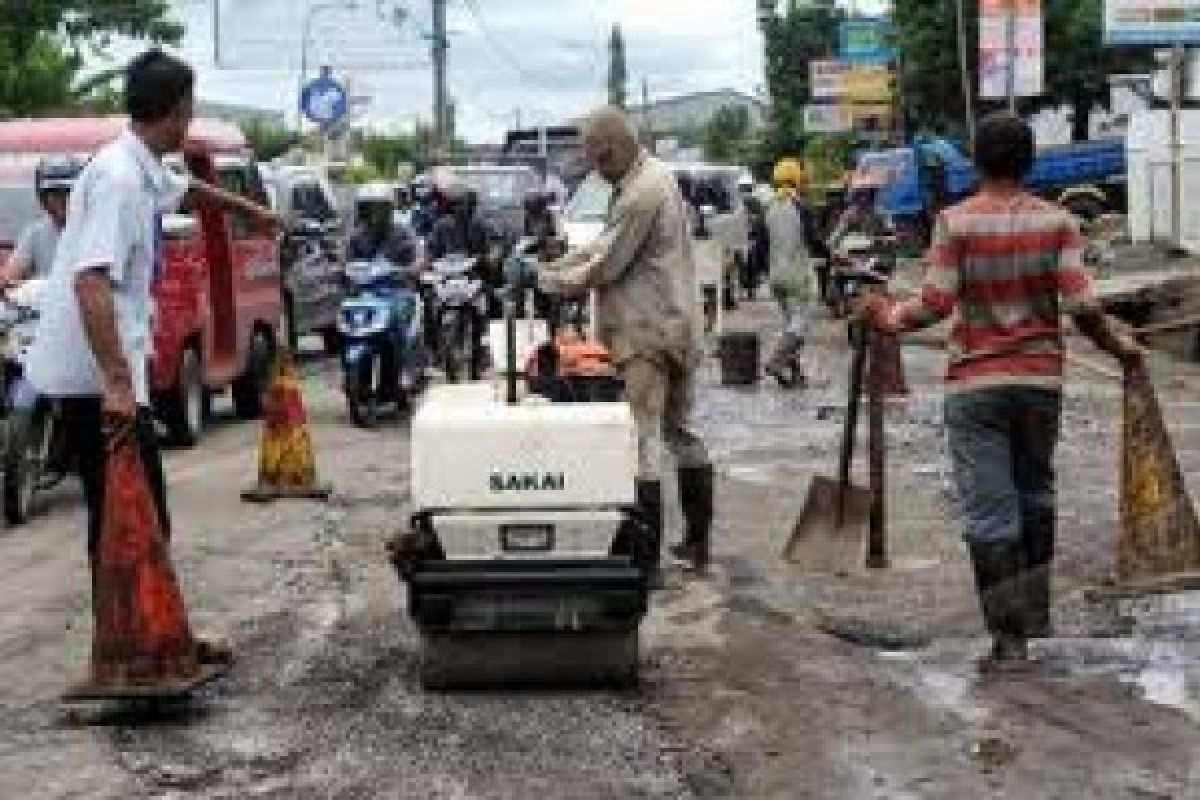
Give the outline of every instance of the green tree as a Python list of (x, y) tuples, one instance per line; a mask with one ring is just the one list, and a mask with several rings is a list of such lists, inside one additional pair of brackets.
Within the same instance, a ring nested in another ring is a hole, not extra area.
[(23, 115), (65, 110), (83, 105), (88, 98), (98, 94), (99, 83), (91, 80), (82, 91), (75, 85), (87, 54), (103, 55), (116, 34), (161, 43), (176, 43), (182, 35), (182, 29), (170, 19), (168, 0), (0, 0), (0, 114)]
[(750, 117), (746, 108), (734, 106), (727, 106), (719, 109), (702, 131), (702, 141), (706, 156), (712, 162), (731, 164), (745, 164), (751, 155), (753, 147), (753, 135)]
[[(1073, 109), (1073, 133), (1076, 140), (1087, 138), (1089, 112), (1096, 107), (1109, 107), (1109, 74), (1146, 71), (1153, 63), (1149, 50), (1105, 47), (1102, 40), (1103, 20), (1103, 0), (1057, 0), (1045, 4), (1045, 94), (1021, 101), (1019, 110), (1026, 112), (1065, 105)], [(910, 131), (921, 128), (965, 139), (965, 112), (957, 35), (956, 0), (927, 0), (923, 2), (895, 3), (893, 17), (902, 99)], [(978, 3), (964, 2), (969, 75), (972, 94), (978, 93)], [(985, 102), (976, 106), (983, 113), (1004, 104)]]
[(367, 163), (373, 166), (379, 174), (392, 178), (397, 175), (399, 165), (403, 163), (413, 163), (417, 161), (422, 147), (415, 134), (373, 134), (364, 137), (362, 144), (362, 154)]
[(608, 101), (611, 106), (625, 109), (627, 100), (627, 86), (628, 78), (625, 46), (623, 34), (619, 25), (614, 25), (609, 43), (610, 53), (610, 58), (608, 80)]
[(245, 122), (241, 126), (243, 133), (260, 161), (270, 161), (287, 153), (300, 142), (299, 136), (281, 125), (263, 121), (252, 120)]
[(799, 0), (758, 0), (759, 25), (764, 37), (766, 77), (771, 104), (771, 113), (767, 132), (764, 138), (764, 160), (771, 161), (786, 155), (794, 155), (803, 151), (806, 135), (803, 124), (804, 108), (811, 100), (809, 81), (809, 62), (816, 59), (829, 58), (836, 54), (838, 25), (843, 15), (829, 4), (806, 3)]

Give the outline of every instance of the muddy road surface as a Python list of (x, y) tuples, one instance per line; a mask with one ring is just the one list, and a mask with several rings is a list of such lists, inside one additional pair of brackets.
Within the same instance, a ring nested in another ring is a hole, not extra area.
[[(964, 549), (959, 542), (940, 422), (939, 354), (906, 351), (912, 395), (888, 411), (891, 569), (877, 573), (811, 574), (780, 561), (779, 554), (813, 472), (833, 473), (843, 393), (845, 342), (831, 328), (814, 349), (814, 370), (830, 383), (804, 392), (719, 387), (715, 367), (703, 379), (698, 420), (720, 464), (715, 568), (707, 581), (671, 575), (644, 625), (642, 686), (625, 692), (580, 691), (425, 693), (418, 685), (416, 640), (401, 587), (385, 560), (383, 542), (408, 519), (407, 438), (402, 424), (367, 433), (351, 429), (327, 368), (310, 364), (306, 387), (322, 475), (336, 486), (332, 502), (246, 506), (237, 493), (252, 481), (258, 428), (219, 416), (200, 448), (167, 454), (176, 532), (173, 552), (197, 628), (226, 635), (238, 650), (233, 671), (186, 707), (152, 717), (115, 709), (64, 711), (56, 697), (87, 665), (91, 622), (79, 497), (74, 484), (52, 491), (37, 520), (0, 535), (0, 793), (1, 798), (984, 798), (1200, 798), (1200, 597), (1185, 595), (1142, 601), (1093, 601), (1083, 589), (1105, 583), (1112, 571), (1119, 388), (1085, 372), (1072, 376), (1060, 453), (1060, 559), (1056, 568), (1055, 638), (1038, 645), (1036, 669), (1022, 677), (979, 679), (973, 661), (985, 649)], [(1200, 374), (1185, 369), (1159, 383), (1186, 470), (1200, 476)], [(757, 325), (770, 317), (766, 303), (746, 306), (729, 324)]]

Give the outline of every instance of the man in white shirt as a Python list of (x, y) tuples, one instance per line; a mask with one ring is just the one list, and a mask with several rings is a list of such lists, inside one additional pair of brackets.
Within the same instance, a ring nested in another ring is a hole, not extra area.
[(102, 522), (105, 461), (105, 423), (133, 423), (148, 481), (156, 502), (164, 535), (170, 532), (161, 462), (151, 415), (147, 370), (153, 312), (152, 283), (161, 250), (161, 216), (174, 210), (190, 192), (199, 201), (250, 214), (276, 225), (274, 213), (217, 188), (172, 173), (160, 162), (163, 155), (181, 149), (193, 114), (194, 73), (187, 65), (155, 49), (137, 58), (126, 71), (125, 105), (131, 120), (129, 130), (96, 154), (80, 175), (70, 197), (67, 218), (43, 297), (42, 315), (28, 365), (30, 382), (41, 392), (61, 400), (65, 435), (76, 451), (89, 515), (89, 555), (94, 558)]

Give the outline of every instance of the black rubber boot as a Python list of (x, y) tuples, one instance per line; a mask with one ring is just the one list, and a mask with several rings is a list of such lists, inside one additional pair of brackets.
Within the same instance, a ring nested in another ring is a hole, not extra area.
[(661, 559), (663, 528), (662, 490), (660, 481), (638, 480), (636, 484), (637, 505), (642, 516), (647, 535), (644, 541), (634, 546), (634, 560), (646, 570), (648, 588), (662, 588)]
[(1021, 544), (1022, 570), (1020, 579), (1024, 608), (1024, 633), (1029, 638), (1045, 638), (1052, 635), (1051, 614), (1051, 578), (1055, 536), (1055, 520), (1052, 514), (1030, 514), (1022, 522), (1022, 540)]
[(1014, 543), (970, 543), (971, 562), (976, 578), (976, 590), (979, 596), (979, 605), (983, 610), (983, 617), (989, 633), (996, 637), (1024, 637), (1025, 625), (1024, 600), (1019, 579), (1022, 556), (1020, 547)]
[(671, 548), (674, 556), (688, 563), (693, 571), (700, 572), (706, 570), (710, 561), (710, 536), (714, 510), (714, 468), (710, 465), (700, 467), (682, 468), (678, 470), (678, 477), (681, 505), (684, 518), (684, 542)]

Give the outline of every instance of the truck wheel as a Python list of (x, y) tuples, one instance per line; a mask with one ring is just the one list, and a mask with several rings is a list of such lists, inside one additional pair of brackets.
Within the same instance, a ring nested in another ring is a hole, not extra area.
[(374, 355), (370, 355), (358, 364), (355, 375), (348, 375), (345, 389), (348, 411), (353, 425), (365, 429), (372, 429), (376, 424), (378, 412), (378, 393), (375, 366), (379, 359)]
[(324, 355), (329, 358), (335, 358), (340, 356), (342, 345), (341, 336), (336, 326), (331, 326), (320, 329), (320, 333), (322, 340)]
[(263, 405), (263, 396), (267, 390), (274, 351), (274, 346), (270, 338), (262, 331), (256, 331), (253, 335), (247, 359), (245, 372), (232, 385), (232, 395), (235, 413), (240, 420), (252, 420), (261, 417)]
[(52, 427), (48, 424), (50, 417), (45, 408), (16, 409), (10, 418), (6, 449), (4, 455), (3, 498), (5, 519), (9, 525), (19, 525), (28, 521), (33, 510), (39, 479), (49, 456), (52, 433)]
[(201, 436), (208, 411), (202, 359), (197, 348), (193, 346), (184, 349), (180, 362), (178, 382), (163, 401), (162, 414), (172, 444), (184, 447), (193, 447)]
[(293, 293), (288, 290), (284, 290), (282, 295), (284, 315), (284, 323), (286, 327), (286, 339), (289, 349), (294, 353), (298, 351), (299, 343), (299, 337), (298, 322), (295, 307), (295, 301)]

